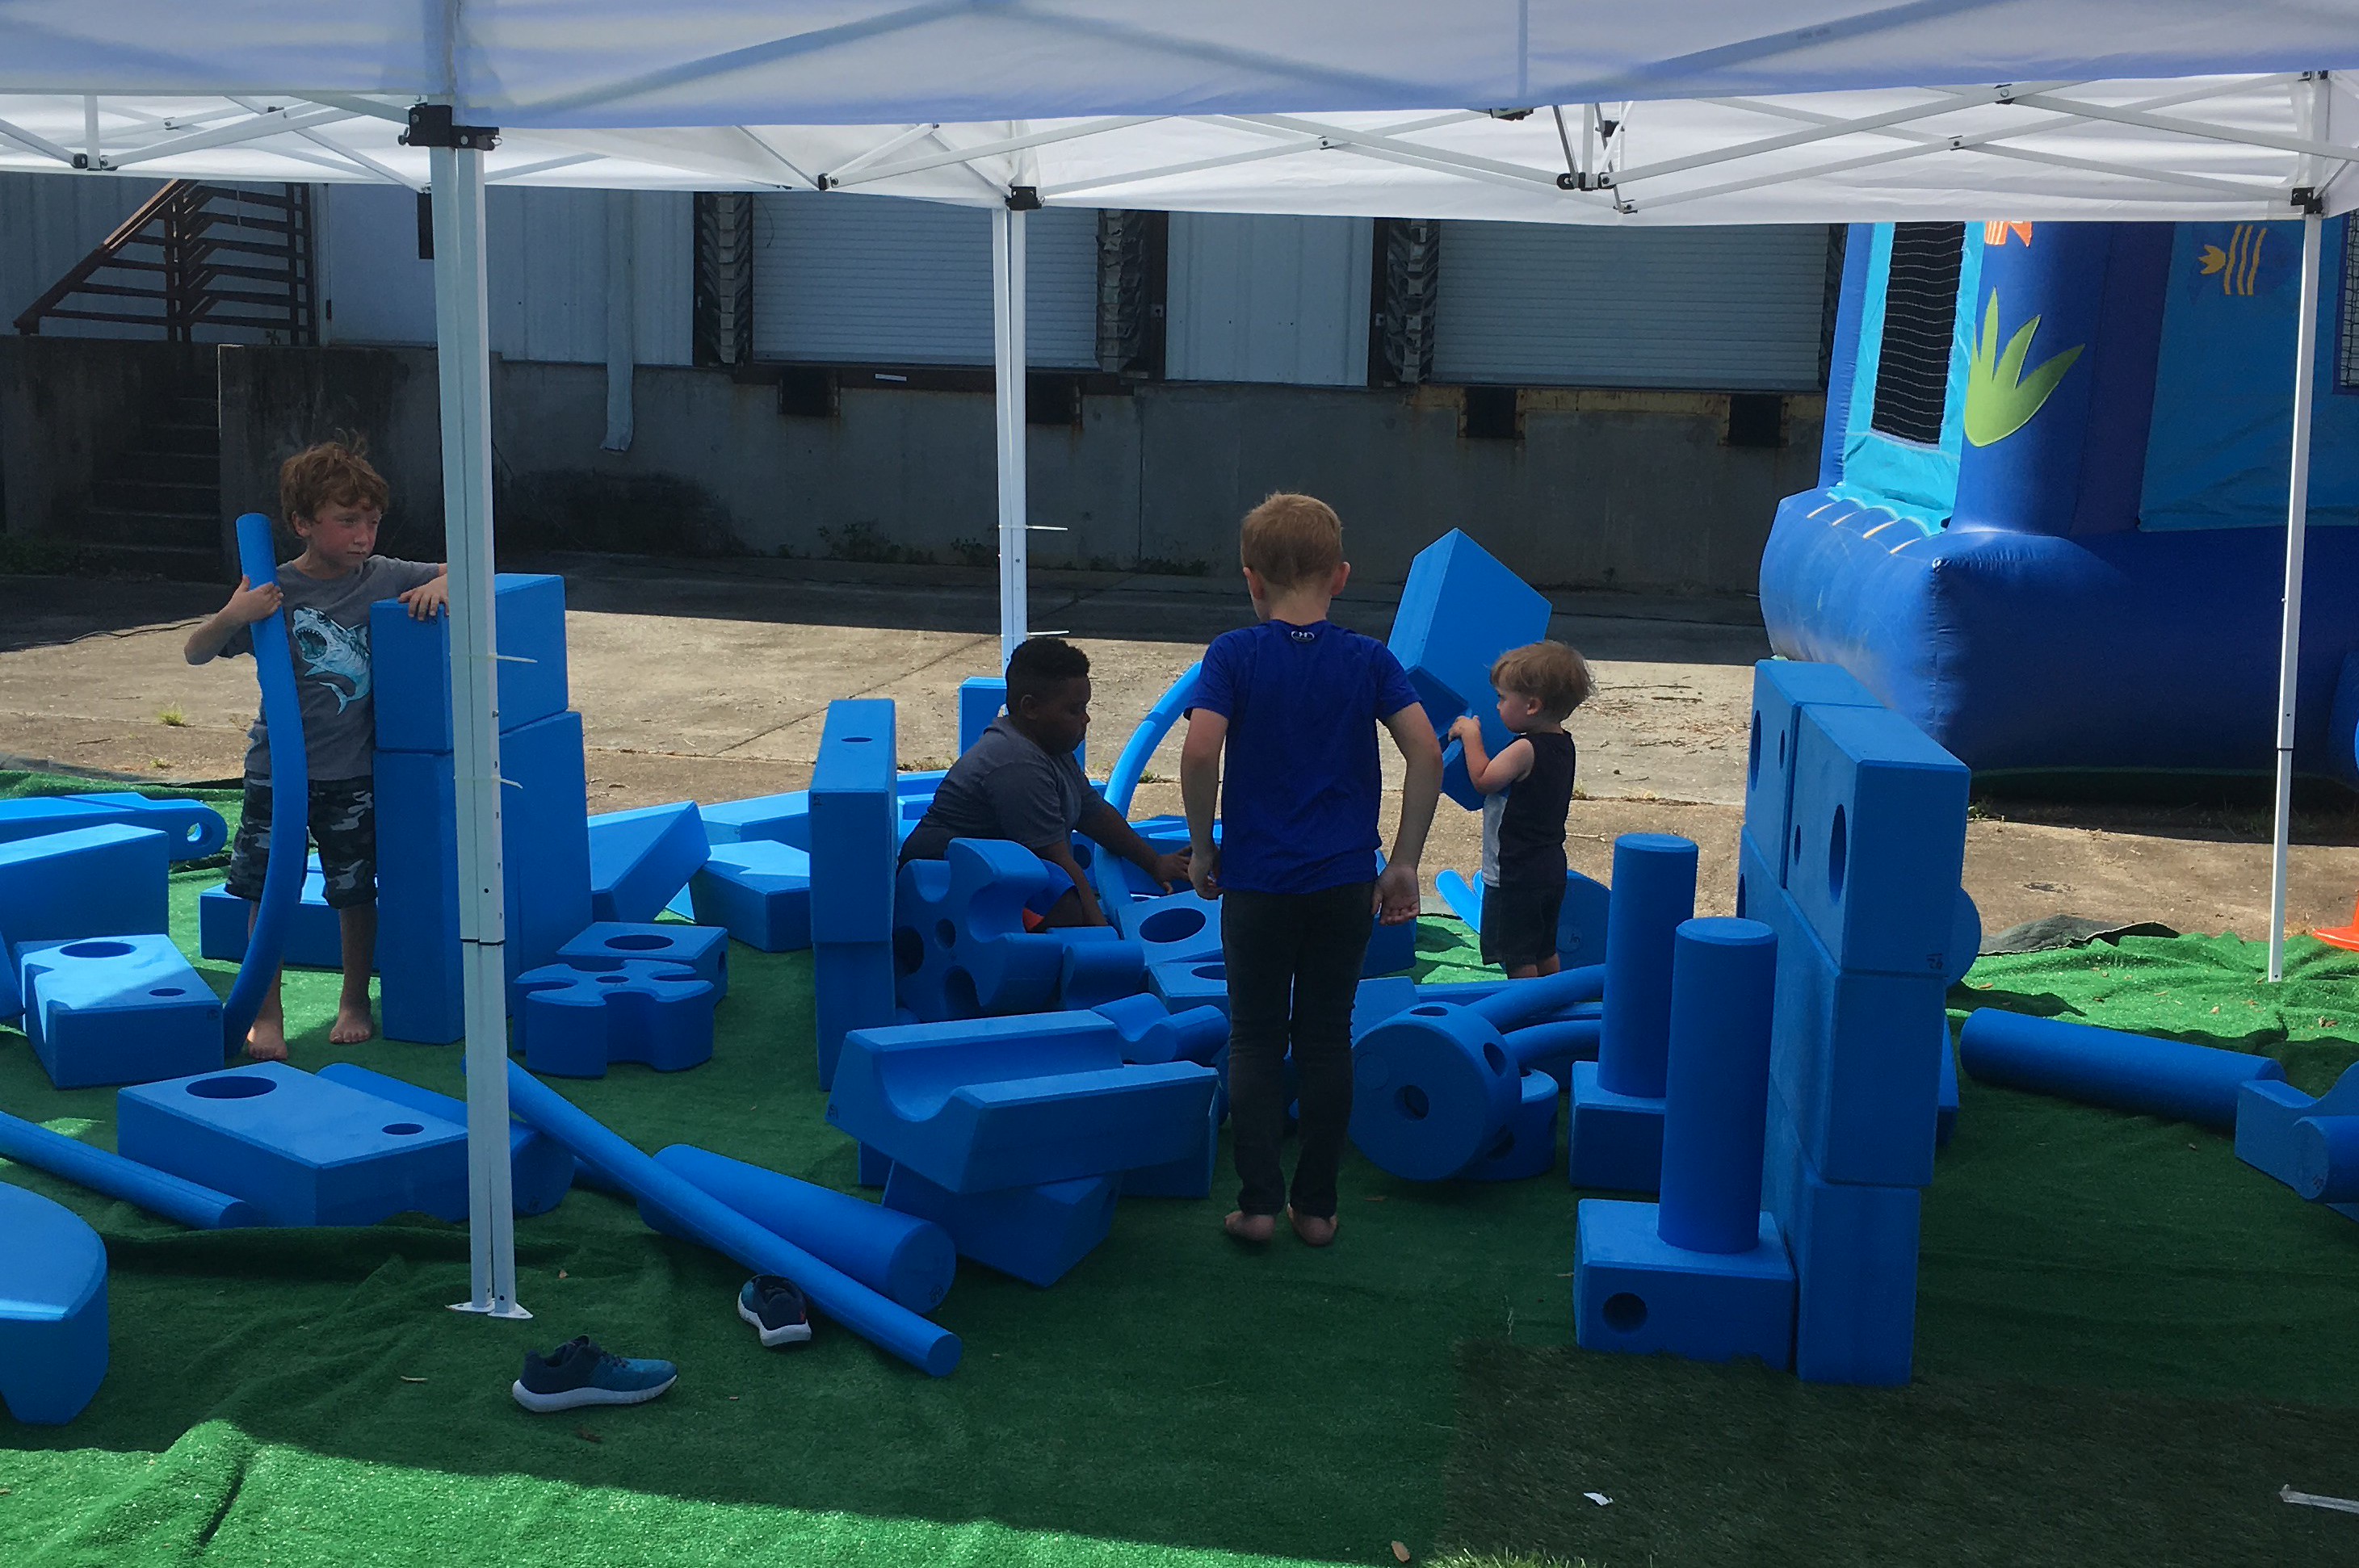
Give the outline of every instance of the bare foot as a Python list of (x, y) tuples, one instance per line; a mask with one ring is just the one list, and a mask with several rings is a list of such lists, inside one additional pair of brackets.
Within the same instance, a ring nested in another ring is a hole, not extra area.
[(374, 1021), (368, 1005), (364, 1002), (355, 1004), (347, 1002), (341, 1005), (330, 1034), (331, 1043), (341, 1046), (366, 1042), (375, 1036)]
[(282, 1062), (288, 1060), (288, 1051), (285, 1041), (283, 1019), (257, 1019), (247, 1036), (246, 1055), (254, 1061)]
[(1266, 1244), (1273, 1238), (1275, 1232), (1275, 1218), (1266, 1215), (1247, 1215), (1241, 1211), (1233, 1211), (1223, 1218), (1223, 1229), (1234, 1239), (1255, 1244)]
[(1298, 1238), (1310, 1246), (1321, 1248), (1333, 1244), (1338, 1222), (1332, 1217), (1323, 1217), (1299, 1214), (1290, 1206), (1287, 1212), (1290, 1223)]

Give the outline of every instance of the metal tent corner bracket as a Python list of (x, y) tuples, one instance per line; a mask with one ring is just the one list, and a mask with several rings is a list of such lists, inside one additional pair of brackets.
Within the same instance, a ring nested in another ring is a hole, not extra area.
[(408, 129), (397, 138), (401, 145), (416, 147), (488, 152), (498, 146), (501, 131), (496, 127), (455, 124), (451, 105), (423, 103), (411, 106), (408, 114)]
[(2288, 193), (2288, 202), (2295, 211), (2305, 215), (2322, 215), (2324, 211), (2323, 196), (2316, 187), (2301, 186), (2293, 188)]
[(1026, 211), (1041, 210), (1043, 205), (1038, 187), (1033, 185), (1016, 185), (1008, 188), (1006, 203), (1010, 211)]

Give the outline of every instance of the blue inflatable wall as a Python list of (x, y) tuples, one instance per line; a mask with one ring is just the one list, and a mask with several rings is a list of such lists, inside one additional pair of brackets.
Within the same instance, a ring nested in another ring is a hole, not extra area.
[[(1781, 504), (1761, 567), (1761, 605), (1774, 648), (1788, 657), (1840, 664), (1976, 771), (2267, 771), (2272, 765), (2300, 235), (2298, 224), (2043, 224), (1854, 225), (1850, 234), (1832, 366), (1820, 488)], [(2337, 743), (2329, 738), (2344, 658), (2359, 647), (2359, 389), (2341, 385), (2348, 219), (2325, 225), (2296, 762), (2359, 784), (2347, 715)], [(1953, 300), (1944, 362), (1941, 312)]]

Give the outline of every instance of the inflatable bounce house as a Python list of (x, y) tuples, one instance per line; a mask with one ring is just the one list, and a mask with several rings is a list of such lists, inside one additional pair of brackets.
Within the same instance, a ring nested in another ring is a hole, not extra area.
[[(1788, 658), (1837, 663), (1978, 772), (2267, 772), (2273, 764), (2301, 235), (2294, 223), (1974, 223), (1855, 224), (1850, 232), (1831, 369), (1820, 488), (1781, 503), (1761, 568), (1760, 600), (1773, 647)], [(2359, 697), (2359, 324), (2348, 218), (2324, 225), (2296, 755), (2299, 769), (2359, 784), (2352, 746)]]

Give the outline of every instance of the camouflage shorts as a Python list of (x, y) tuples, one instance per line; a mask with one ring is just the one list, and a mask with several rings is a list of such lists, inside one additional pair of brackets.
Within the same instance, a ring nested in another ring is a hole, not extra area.
[[(375, 896), (375, 827), (372, 778), (311, 782), (309, 790), (308, 827), (321, 860), (326, 904), (338, 909), (373, 903)], [(273, 790), (250, 779), (245, 784), (243, 816), (232, 848), (226, 890), (234, 896), (252, 902), (259, 901), (267, 867), (269, 833), (273, 814)]]

